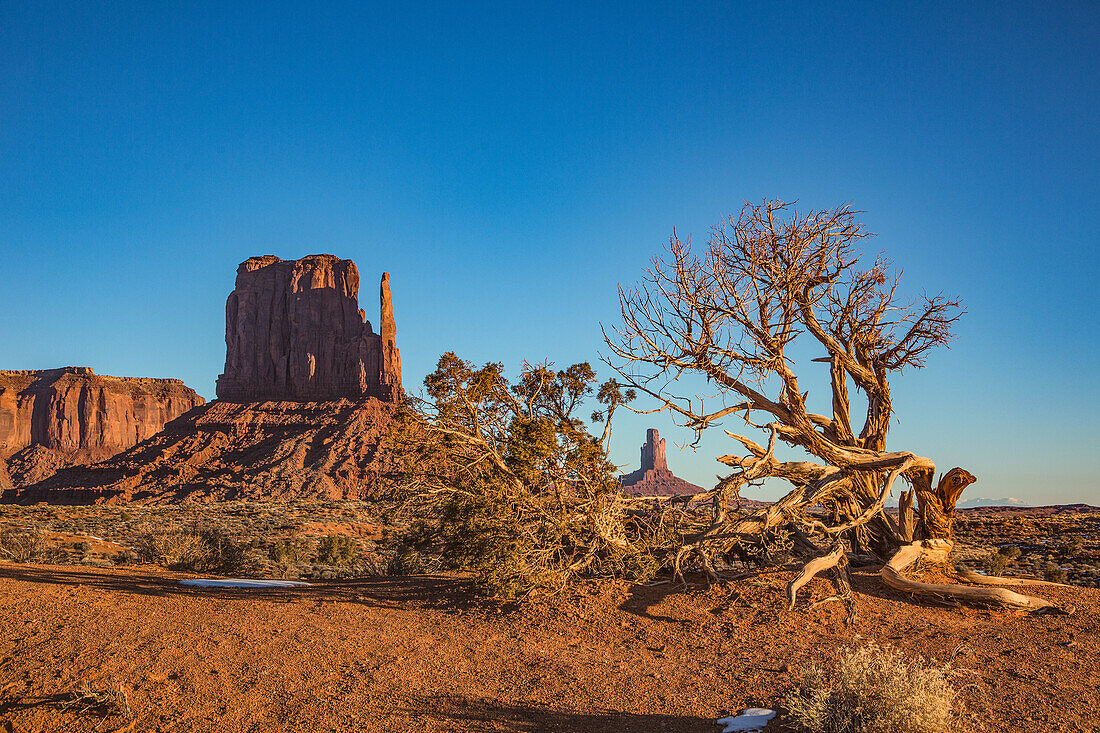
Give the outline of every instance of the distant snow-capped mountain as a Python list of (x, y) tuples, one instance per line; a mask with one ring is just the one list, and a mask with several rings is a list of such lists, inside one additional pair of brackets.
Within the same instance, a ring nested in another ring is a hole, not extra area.
[[(997, 507), (1001, 506), (1012, 507), (1029, 507), (1031, 505), (1024, 501), (1016, 498), (1009, 497), (994, 499), (983, 497), (977, 497), (958, 502), (955, 508), (964, 509), (969, 509), (983, 507)], [(887, 507), (898, 507), (898, 501), (896, 497), (891, 497), (887, 502)]]
[(972, 508), (995, 506), (1026, 507), (1031, 505), (1017, 498), (1008, 497), (996, 499), (992, 499), (984, 497), (977, 497), (958, 502), (956, 506), (963, 509)]

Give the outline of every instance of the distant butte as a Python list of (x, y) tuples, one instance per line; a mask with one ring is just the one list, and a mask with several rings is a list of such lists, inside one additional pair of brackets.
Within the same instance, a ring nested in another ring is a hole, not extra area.
[(388, 273), (383, 274), (380, 287), (380, 333), (374, 333), (358, 303), (359, 274), (354, 262), (327, 254), (318, 254), (287, 262), (271, 254), (249, 258), (238, 267), (235, 288), (226, 301), (226, 368), (216, 383), (218, 400), (242, 403), (265, 401), (329, 401), (343, 398), (354, 400), (369, 396), (393, 403), (402, 400), (401, 369)]
[(638, 471), (622, 476), (621, 484), (625, 493), (637, 496), (683, 496), (704, 492), (703, 488), (676, 477), (667, 467), (665, 440), (659, 437), (658, 430), (651, 428), (647, 430), (647, 441), (641, 447), (641, 465)]

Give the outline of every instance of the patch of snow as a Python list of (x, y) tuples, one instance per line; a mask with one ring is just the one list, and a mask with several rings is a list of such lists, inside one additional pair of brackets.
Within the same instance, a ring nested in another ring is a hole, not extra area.
[(749, 733), (757, 733), (763, 729), (771, 719), (776, 716), (776, 712), (770, 709), (756, 708), (749, 708), (742, 711), (739, 715), (723, 718), (716, 721), (719, 726), (723, 726), (722, 733), (732, 733), (736, 732)]
[(262, 580), (226, 578), (222, 579), (199, 578), (179, 581), (181, 585), (201, 587), (224, 588), (269, 588), (307, 586), (312, 585), (306, 582), (283, 580)]
[(101, 542), (106, 541), (102, 538), (89, 535), (84, 535), (87, 537), (92, 540), (98, 541)]

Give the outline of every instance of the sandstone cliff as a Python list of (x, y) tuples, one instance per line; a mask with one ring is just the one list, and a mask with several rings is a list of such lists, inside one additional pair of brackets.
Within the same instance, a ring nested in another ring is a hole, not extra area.
[(156, 434), (169, 421), (204, 403), (204, 399), (177, 379), (124, 378), (96, 375), (90, 368), (67, 367), (58, 369), (34, 371), (0, 371), (0, 461), (5, 461), (11, 482), (17, 487), (36, 482), (62, 467), (93, 462), (107, 458)]
[(237, 402), (278, 401), (320, 401), (371, 396), (393, 402), (403, 397), (388, 272), (382, 276), (380, 291), (380, 333), (374, 333), (358, 303), (359, 275), (355, 263), (320, 253), (289, 262), (271, 255), (250, 258), (238, 267), (235, 289), (228, 297), (226, 308), (226, 365), (217, 383), (218, 399)]
[(703, 492), (702, 488), (676, 477), (667, 467), (666, 448), (665, 440), (659, 437), (658, 430), (650, 428), (647, 432), (647, 441), (641, 448), (641, 465), (638, 471), (622, 476), (621, 485), (626, 493), (639, 496), (683, 496)]

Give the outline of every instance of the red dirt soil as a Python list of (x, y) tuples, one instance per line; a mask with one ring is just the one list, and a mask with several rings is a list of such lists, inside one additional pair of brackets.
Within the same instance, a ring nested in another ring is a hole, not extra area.
[[(450, 576), (362, 579), (292, 589), (206, 590), (179, 586), (184, 575), (151, 568), (103, 569), (2, 564), (0, 568), (0, 717), (11, 731), (667, 731), (714, 733), (715, 719), (748, 706), (773, 706), (809, 666), (840, 646), (872, 640), (941, 661), (952, 659), (961, 710), (957, 731), (1094, 731), (1100, 704), (1100, 591), (1075, 587), (1041, 588), (1044, 597), (1077, 610), (1066, 617), (917, 604), (881, 586), (874, 574), (854, 573), (859, 624), (848, 628), (841, 603), (808, 608), (808, 601), (831, 594), (829, 583), (815, 579), (795, 612), (783, 610), (782, 588), (790, 574), (772, 573), (708, 590), (602, 583), (550, 598), (503, 605), (474, 600), (464, 579)], [(121, 683), (126, 690), (136, 719), (60, 709), (58, 701), (84, 681), (97, 692)], [(775, 721), (767, 730), (787, 730)]]

